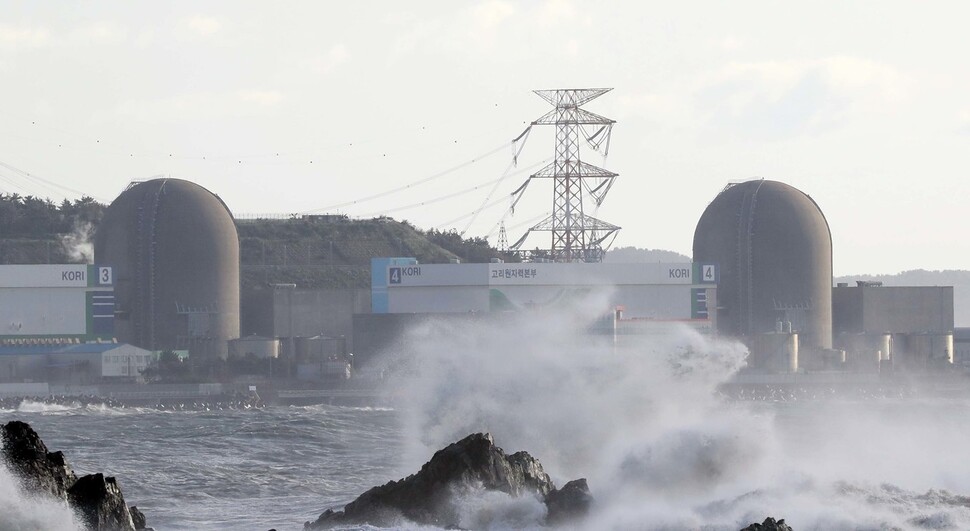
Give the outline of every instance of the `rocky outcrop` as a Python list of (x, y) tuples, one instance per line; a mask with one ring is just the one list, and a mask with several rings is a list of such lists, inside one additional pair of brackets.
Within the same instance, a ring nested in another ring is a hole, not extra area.
[(45, 444), (28, 424), (20, 421), (10, 421), (2, 429), (3, 456), (10, 469), (22, 479), (24, 488), (31, 492), (49, 494), (60, 499), (67, 500), (68, 489), (78, 479), (61, 452), (49, 452)]
[(68, 500), (86, 527), (93, 530), (135, 530), (132, 517), (114, 477), (106, 477), (100, 473), (82, 476), (68, 489)]
[(154, 531), (153, 528), (147, 527), (146, 516), (135, 506), (130, 506), (129, 509), (134, 527), (136, 531)]
[(530, 495), (549, 503), (549, 514), (562, 521), (585, 513), (591, 502), (585, 480), (572, 481), (558, 491), (538, 460), (524, 451), (508, 455), (494, 443), (490, 435), (478, 433), (469, 436), (440, 450), (415, 474), (369, 490), (339, 511), (327, 510), (315, 521), (305, 523), (305, 529), (324, 529), (336, 526), (359, 524), (385, 526), (406, 521), (442, 527), (457, 527), (460, 523), (459, 511), (455, 501), (456, 497), (480, 489), (503, 492), (514, 497)]
[(762, 524), (754, 523), (742, 529), (741, 531), (793, 531), (791, 527), (786, 524), (784, 518), (777, 521), (771, 517), (767, 517)]
[(560, 524), (586, 515), (591, 507), (593, 499), (589, 491), (586, 479), (582, 478), (568, 482), (561, 489), (549, 491), (544, 500), (548, 510), (547, 517), (547, 523), (551, 525)]
[(66, 501), (76, 512), (86, 527), (93, 531), (135, 531), (139, 529), (147, 529), (144, 524), (144, 516), (139, 511), (141, 527), (136, 526), (115, 478), (98, 473), (77, 478), (61, 452), (48, 452), (45, 444), (27, 423), (12, 420), (2, 427), (3, 457), (8, 467), (21, 478), (24, 489), (29, 492), (47, 494)]

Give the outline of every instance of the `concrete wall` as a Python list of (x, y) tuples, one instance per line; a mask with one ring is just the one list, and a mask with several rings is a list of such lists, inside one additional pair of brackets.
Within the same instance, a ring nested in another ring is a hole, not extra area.
[(909, 333), (924, 332), (941, 333), (954, 331), (953, 287), (932, 287), (848, 286), (833, 288), (833, 323), (836, 333), (886, 332), (899, 333)]
[(321, 335), (334, 337), (345, 336), (348, 340), (348, 349), (353, 352), (353, 315), (371, 312), (371, 292), (366, 289), (332, 289), (310, 290), (291, 288), (256, 290), (244, 294), (242, 312), (245, 335), (254, 334), (266, 337), (312, 336)]

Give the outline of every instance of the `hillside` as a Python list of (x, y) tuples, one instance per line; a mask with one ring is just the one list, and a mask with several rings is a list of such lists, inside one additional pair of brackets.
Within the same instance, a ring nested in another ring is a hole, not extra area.
[(370, 287), (370, 258), (396, 256), (417, 258), (421, 263), (447, 263), (455, 259), (465, 262), (488, 262), (491, 258), (501, 256), (482, 238), (465, 239), (453, 232), (421, 231), (410, 224), (385, 217), (363, 220), (352, 220), (344, 216), (307, 216), (293, 219), (241, 221), (237, 223), (240, 240), (243, 287), (255, 288), (275, 283), (294, 283), (301, 287)]
[[(341, 214), (274, 219), (236, 220), (240, 243), (242, 289), (254, 289), (278, 283), (293, 283), (306, 288), (331, 287), (370, 287), (370, 257), (395, 256), (416, 257), (421, 263), (447, 263), (455, 259), (465, 262), (486, 262), (501, 255), (482, 238), (463, 238), (457, 232), (422, 231), (407, 222), (384, 217), (364, 220), (352, 220)], [(56, 204), (46, 199), (0, 194), (0, 264), (89, 263), (93, 258), (92, 240), (106, 207), (90, 198)]]

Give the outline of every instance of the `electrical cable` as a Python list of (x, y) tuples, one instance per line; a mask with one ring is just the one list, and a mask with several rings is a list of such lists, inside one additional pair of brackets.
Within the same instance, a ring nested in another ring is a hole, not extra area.
[(424, 184), (447, 175), (491, 156), (506, 148), (505, 143), (503, 145), (462, 163), (432, 175), (396, 188), (381, 192), (355, 200), (345, 202), (326, 206), (301, 212), (301, 214), (311, 214), (345, 207), (358, 204), (380, 198)]

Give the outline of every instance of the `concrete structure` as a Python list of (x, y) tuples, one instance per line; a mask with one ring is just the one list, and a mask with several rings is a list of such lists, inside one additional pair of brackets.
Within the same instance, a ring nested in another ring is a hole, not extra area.
[[(703, 328), (715, 319), (714, 307), (717, 273), (713, 265), (683, 263), (679, 264), (551, 263), (514, 263), (398, 265), (387, 263), (378, 277), (380, 282), (372, 283), (374, 313), (406, 313), (435, 314), (534, 311), (571, 304), (599, 304), (606, 315), (622, 306), (625, 319), (694, 322)], [(384, 302), (378, 295), (386, 292)]]
[(962, 327), (954, 329), (953, 337), (954, 345), (954, 363), (962, 365), (970, 365), (970, 328)]
[(938, 287), (883, 286), (879, 284), (858, 282), (856, 286), (840, 285), (833, 288), (833, 312), (836, 347), (845, 351), (848, 368), (858, 370), (878, 370), (879, 363), (890, 362), (897, 368), (919, 368), (939, 363), (952, 363), (954, 354), (954, 325), (953, 288), (948, 286)]
[(832, 345), (832, 244), (828, 223), (818, 205), (806, 194), (788, 185), (775, 181), (756, 180), (727, 186), (705, 210), (696, 227), (693, 244), (694, 263), (712, 263), (719, 265), (717, 328), (723, 334), (739, 338), (775, 332), (778, 322), (791, 323), (791, 330), (798, 335), (800, 353), (830, 349)]
[(40, 381), (88, 384), (114, 380), (142, 381), (142, 372), (150, 364), (152, 357), (151, 352), (128, 344), (108, 343), (81, 343), (77, 344), (5, 345), (0, 347), (0, 382), (35, 382)]
[(406, 331), (432, 320), (458, 324), (470, 321), (506, 319), (514, 323), (538, 313), (579, 305), (603, 317), (590, 325), (590, 334), (612, 334), (616, 346), (638, 344), (633, 336), (670, 332), (671, 327), (685, 325), (703, 331), (713, 331), (715, 321), (717, 269), (711, 264), (537, 263), (443, 264), (419, 264), (412, 258), (372, 259), (372, 314), (355, 314), (353, 323), (355, 367), (365, 370), (370, 359), (381, 353), (395, 354), (411, 348), (403, 341)]
[(156, 179), (130, 186), (108, 207), (96, 234), (95, 253), (97, 261), (114, 267), (117, 299), (116, 327), (118, 339), (152, 350), (188, 349), (198, 358), (227, 356), (229, 339), (239, 337), (239, 241), (231, 213), (222, 201), (206, 189), (187, 181), (175, 179)]
[(885, 286), (860, 283), (856, 286), (838, 286), (833, 289), (833, 308), (834, 330), (836, 334), (882, 332), (905, 333), (928, 332), (953, 332), (954, 321), (953, 286), (932, 287)]
[(229, 341), (229, 354), (231, 358), (244, 358), (251, 354), (260, 359), (273, 358), (278, 358), (280, 353), (280, 340), (276, 338), (269, 338), (253, 335), (235, 339)]
[(81, 342), (97, 340), (110, 340), (114, 335), (114, 275), (111, 267), (79, 264), (64, 265), (0, 265), (0, 345)]
[(344, 337), (347, 341), (347, 348), (353, 351), (353, 315), (371, 313), (371, 291), (364, 289), (300, 289), (291, 283), (265, 289), (249, 291), (243, 295), (242, 314), (243, 331), (247, 334), (284, 339), (281, 347), (284, 353), (291, 348), (289, 338), (324, 336), (332, 338)]

